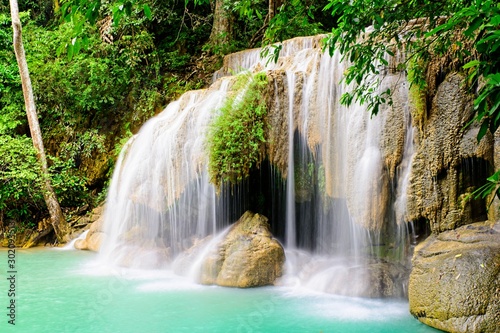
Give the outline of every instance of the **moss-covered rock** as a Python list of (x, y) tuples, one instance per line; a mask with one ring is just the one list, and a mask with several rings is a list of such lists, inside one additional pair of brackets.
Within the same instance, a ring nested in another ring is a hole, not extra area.
[(409, 287), (410, 312), (425, 324), (450, 332), (497, 332), (500, 325), (500, 224), (492, 225), (488, 223), (475, 223), (442, 233), (437, 236), (431, 236), (417, 247), (413, 259), (413, 269), (410, 276)]
[(270, 285), (281, 275), (285, 258), (284, 251), (280, 243), (272, 237), (266, 217), (247, 211), (232, 227), (221, 243), (203, 261), (200, 280), (202, 284), (216, 284), (222, 286), (243, 288)]

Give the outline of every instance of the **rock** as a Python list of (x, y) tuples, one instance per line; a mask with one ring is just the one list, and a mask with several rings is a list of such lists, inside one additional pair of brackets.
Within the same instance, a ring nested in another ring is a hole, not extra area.
[(86, 250), (88, 249), (86, 239), (79, 239), (75, 241), (74, 245), (75, 249), (80, 250)]
[(285, 71), (275, 71), (268, 72), (268, 86), (267, 99), (268, 110), (265, 121), (268, 126), (266, 134), (266, 155), (272, 165), (276, 166), (282, 175), (287, 175), (288, 165), (288, 156), (289, 144), (288, 140), (289, 126), (289, 117), (288, 110), (280, 106), (288, 104), (287, 98), (288, 90)]
[(498, 223), (495, 227), (487, 223), (475, 223), (436, 235), (431, 236), (416, 248), (413, 259), (413, 269), (410, 275), (409, 286), (409, 294), (410, 312), (422, 322), (439, 329), (451, 332), (497, 332), (500, 325), (500, 235)]
[(409, 270), (401, 264), (388, 262), (381, 259), (345, 260), (333, 259), (320, 260), (317, 259), (302, 263), (302, 270), (300, 273), (300, 279), (306, 282), (307, 287), (317, 291), (346, 296), (357, 297), (380, 298), (392, 297), (399, 298), (406, 297)]
[(282, 269), (285, 258), (284, 251), (280, 243), (272, 237), (266, 217), (247, 211), (242, 216), (231, 228), (221, 243), (204, 260), (201, 271), (200, 282), (204, 284), (216, 284), (222, 286), (243, 288), (270, 285), (282, 274)]
[(193, 239), (193, 245), (189, 248), (178, 255), (175, 259), (172, 264), (172, 268), (174, 272), (179, 275), (188, 276), (194, 270), (193, 267), (196, 266), (196, 262), (202, 259), (205, 249), (210, 248), (212, 239), (214, 239), (212, 235), (206, 237), (201, 239)]
[(393, 297), (398, 298), (405, 297), (408, 275), (407, 269), (401, 265), (381, 261), (367, 264), (366, 266), (351, 267), (348, 271), (344, 286), (349, 285), (354, 285), (358, 288), (353, 288), (352, 293), (344, 293), (344, 295), (359, 297), (380, 298)]
[(479, 144), (476, 138), (478, 127), (473, 124), (466, 131), (462, 130), (474, 116), (473, 107), (470, 94), (464, 84), (464, 76), (451, 72), (437, 88), (429, 113), (422, 128), (418, 131), (416, 139), (417, 150), (412, 165), (412, 170), (408, 192), (408, 204), (407, 221), (415, 221), (421, 219), (429, 221), (431, 229), (436, 234), (443, 231), (452, 230), (463, 225), (486, 219), (484, 207), (477, 207), (485, 204), (466, 202), (463, 198), (469, 193), (470, 189), (478, 186), (473, 179), (484, 179), (478, 172), (491, 166), (493, 162), (493, 139), (488, 133)]
[(89, 218), (94, 219), (90, 227), (85, 239), (81, 239), (76, 241), (74, 245), (75, 249), (84, 250), (88, 250), (98, 252), (105, 237), (106, 236), (103, 231), (104, 217), (104, 208), (105, 207), (101, 206), (94, 209), (91, 214)]
[(76, 241), (74, 245), (75, 249), (84, 250), (88, 250), (92, 251), (97, 252), (100, 250), (101, 245), (104, 240), (106, 235), (105, 234), (101, 232), (97, 232), (90, 234), (90, 231), (89, 233), (85, 239), (80, 239)]

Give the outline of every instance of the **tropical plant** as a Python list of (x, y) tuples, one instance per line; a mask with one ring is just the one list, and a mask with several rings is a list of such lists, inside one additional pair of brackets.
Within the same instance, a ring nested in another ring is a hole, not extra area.
[(229, 95), (212, 124), (208, 136), (209, 160), (209, 171), (211, 181), (218, 186), (223, 182), (230, 182), (234, 183), (243, 179), (248, 176), (252, 167), (258, 166), (263, 157), (263, 146), (265, 142), (265, 124), (264, 119), (267, 113), (267, 108), (263, 93), (267, 85), (267, 78), (264, 72), (253, 75), (244, 73), (239, 75), (237, 81)]

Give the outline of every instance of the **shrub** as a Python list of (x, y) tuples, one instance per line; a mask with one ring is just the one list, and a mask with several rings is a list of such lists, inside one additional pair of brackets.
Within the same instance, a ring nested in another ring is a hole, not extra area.
[(0, 140), (0, 216), (5, 216), (10, 219), (21, 221), (31, 220), (33, 212), (44, 206), (43, 200), (43, 196), (41, 191), (40, 170), (36, 155), (31, 139), (27, 137), (13, 137), (6, 135), (1, 135)]
[(254, 76), (246, 73), (239, 75), (233, 90), (221, 108), (211, 126), (208, 137), (209, 157), (209, 170), (211, 182), (218, 186), (224, 181), (237, 182), (248, 176), (251, 168), (259, 165), (263, 157), (265, 138), (265, 125), (264, 118), (267, 113), (265, 101), (262, 97), (267, 85), (267, 78), (265, 73), (259, 73)]

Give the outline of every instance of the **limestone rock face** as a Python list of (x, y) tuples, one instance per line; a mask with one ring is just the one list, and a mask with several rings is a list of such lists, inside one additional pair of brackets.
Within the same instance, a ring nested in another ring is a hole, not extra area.
[(201, 284), (216, 284), (222, 286), (243, 288), (270, 285), (282, 274), (282, 269), (285, 258), (284, 251), (280, 243), (271, 236), (266, 217), (247, 211), (231, 228), (220, 244), (203, 261), (200, 280)]
[(473, 118), (473, 106), (471, 97), (463, 83), (465, 79), (460, 74), (452, 73), (438, 86), (429, 114), (416, 139), (417, 149), (413, 162), (408, 194), (408, 221), (422, 219), (429, 220), (432, 232), (437, 233), (448, 230), (452, 230), (462, 225), (487, 219), (484, 208), (474, 206), (475, 202), (467, 202), (463, 199), (476, 186), (480, 185), (473, 182), (482, 177), (477, 174), (493, 164), (493, 140), (490, 133), (478, 144), (476, 139), (478, 128), (474, 126), (467, 131), (463, 131), (464, 126)]
[(498, 332), (500, 325), (500, 224), (493, 225), (488, 222), (472, 224), (431, 236), (416, 248), (413, 260), (413, 269), (410, 275), (409, 286), (409, 300), (411, 313), (424, 323), (442, 330), (453, 332)]

